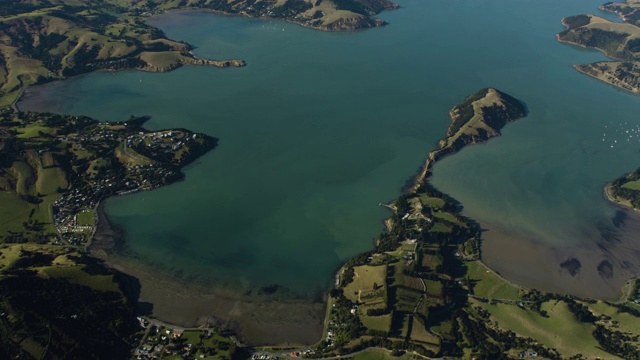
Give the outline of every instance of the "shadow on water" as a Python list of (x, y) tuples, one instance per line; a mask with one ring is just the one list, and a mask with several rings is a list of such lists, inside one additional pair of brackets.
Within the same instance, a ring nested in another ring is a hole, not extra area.
[(618, 228), (622, 227), (625, 223), (628, 217), (628, 216), (627, 212), (622, 210), (618, 210), (612, 219), (612, 222), (615, 227)]

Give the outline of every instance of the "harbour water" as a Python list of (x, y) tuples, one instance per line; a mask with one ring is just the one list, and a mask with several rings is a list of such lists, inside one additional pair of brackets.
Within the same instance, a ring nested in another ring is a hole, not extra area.
[[(554, 35), (563, 29), (560, 20), (566, 16), (598, 12), (599, 0), (506, 0), (400, 0), (401, 9), (379, 15), (390, 23), (387, 27), (350, 33), (325, 33), (282, 22), (223, 16), (201, 12), (172, 12), (149, 20), (171, 38), (192, 43), (199, 58), (242, 58), (249, 64), (244, 68), (184, 67), (169, 73), (99, 72), (31, 89), (20, 104), (22, 109), (57, 111), (115, 121), (134, 115), (153, 115), (149, 129), (182, 127), (219, 137), (219, 147), (185, 169), (186, 180), (158, 190), (109, 199), (104, 207), (111, 221), (123, 230), (124, 240), (118, 256), (189, 281), (253, 296), (273, 283), (280, 286), (274, 296), (314, 298), (329, 287), (334, 273), (347, 258), (372, 247), (372, 241), (382, 230), (382, 220), (389, 215), (378, 203), (393, 200), (446, 131), (449, 108), (483, 87), (493, 86), (525, 102), (530, 116), (506, 127), (501, 137), (481, 146), (472, 146), (436, 165), (432, 183), (464, 204), (464, 212), (488, 229), (482, 255), (487, 263), (508, 278), (536, 288), (604, 298), (616, 298), (620, 286), (640, 265), (640, 243), (637, 216), (606, 201), (602, 194), (604, 183), (640, 166), (640, 98), (575, 72), (570, 65), (606, 59), (601, 53), (558, 43)], [(574, 277), (559, 265), (571, 257), (580, 260), (583, 269)], [(596, 269), (605, 259), (612, 264), (613, 273), (604, 275)]]

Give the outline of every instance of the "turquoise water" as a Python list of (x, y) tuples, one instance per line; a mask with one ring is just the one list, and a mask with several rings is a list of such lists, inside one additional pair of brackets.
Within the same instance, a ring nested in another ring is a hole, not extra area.
[[(601, 188), (608, 181), (638, 166), (639, 137), (628, 140), (626, 131), (640, 125), (640, 99), (578, 73), (570, 65), (605, 59), (600, 53), (558, 43), (555, 38), (562, 17), (596, 11), (601, 1), (503, 0), (401, 1), (401, 9), (380, 15), (391, 24), (384, 28), (351, 33), (324, 33), (285, 23), (193, 12), (165, 14), (151, 21), (170, 37), (194, 44), (199, 58), (243, 58), (249, 66), (233, 69), (186, 67), (164, 74), (135, 72), (95, 73), (35, 89), (22, 107), (88, 115), (104, 120), (120, 120), (132, 115), (152, 114), (149, 129), (183, 127), (220, 137), (220, 146), (186, 169), (186, 180), (163, 189), (107, 200), (106, 209), (113, 221), (125, 230), (124, 256), (134, 256), (190, 279), (213, 280), (216, 284), (247, 289), (277, 283), (304, 294), (327, 288), (336, 269), (346, 258), (372, 247), (372, 240), (382, 229), (382, 221), (388, 214), (377, 204), (394, 199), (447, 129), (449, 108), (480, 88), (493, 86), (526, 102), (530, 117), (508, 126), (502, 137), (482, 146), (470, 147), (436, 165), (434, 184), (464, 203), (466, 214), (516, 235), (513, 241), (531, 241), (544, 249), (565, 248), (596, 249), (601, 237), (600, 228), (609, 226), (617, 208), (603, 200)], [(538, 278), (546, 278), (547, 265), (529, 269)], [(572, 280), (559, 276), (557, 286)]]

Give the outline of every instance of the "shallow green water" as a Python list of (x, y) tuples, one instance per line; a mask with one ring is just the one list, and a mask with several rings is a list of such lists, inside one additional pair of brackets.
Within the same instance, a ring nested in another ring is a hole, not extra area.
[[(448, 108), (482, 87), (494, 86), (526, 102), (531, 116), (505, 128), (504, 136), (483, 146), (470, 147), (436, 165), (434, 184), (464, 203), (466, 214), (531, 240), (544, 248), (596, 248), (602, 236), (596, 226), (610, 226), (616, 209), (601, 197), (602, 184), (639, 165), (640, 136), (629, 140), (625, 132), (639, 125), (640, 99), (575, 72), (570, 65), (604, 59), (600, 53), (557, 43), (555, 37), (562, 17), (588, 12), (597, 14), (600, 1), (506, 0), (402, 0), (402, 9), (382, 14), (389, 27), (353, 33), (323, 33), (284, 23), (198, 13), (172, 13), (153, 20), (169, 37), (195, 44), (197, 55), (204, 58), (242, 58), (249, 66), (237, 69), (186, 67), (164, 75), (138, 72), (97, 73), (35, 89), (22, 107), (89, 115), (104, 120), (120, 120), (132, 115), (152, 114), (148, 128), (183, 127), (220, 137), (220, 146), (186, 169), (186, 181), (156, 191), (109, 199), (106, 212), (126, 233), (124, 254), (167, 267), (171, 272), (247, 289), (278, 282), (303, 294), (326, 288), (335, 270), (350, 256), (370, 248), (387, 214), (378, 204), (395, 198), (446, 130)], [(548, 267), (528, 269), (543, 279)]]

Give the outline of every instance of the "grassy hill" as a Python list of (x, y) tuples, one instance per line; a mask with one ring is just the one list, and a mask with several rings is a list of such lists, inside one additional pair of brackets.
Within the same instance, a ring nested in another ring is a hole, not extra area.
[(574, 66), (578, 71), (615, 86), (636, 93), (640, 93), (640, 29), (639, 25), (640, 3), (636, 0), (630, 0), (620, 3), (608, 3), (602, 6), (602, 10), (616, 13), (621, 16), (623, 22), (613, 22), (603, 18), (589, 14), (573, 16), (562, 19), (562, 24), (568, 29), (556, 35), (559, 41), (584, 47), (598, 49), (616, 61), (609, 61), (578, 65)]
[(451, 123), (447, 131), (446, 137), (440, 140), (437, 149), (429, 153), (428, 158), (423, 167), (421, 173), (415, 178), (415, 186), (419, 185), (423, 180), (429, 177), (432, 166), (435, 162), (444, 157), (453, 154), (468, 145), (482, 143), (493, 137), (500, 136), (500, 131), (506, 124), (526, 116), (527, 112), (525, 106), (517, 99), (494, 88), (485, 88), (468, 97), (462, 102), (451, 109), (449, 113)]
[(6, 109), (0, 113), (0, 315), (0, 358), (127, 358), (136, 344), (132, 336), (138, 331), (138, 322), (135, 318), (136, 294), (122, 289), (131, 289), (132, 282), (125, 276), (107, 268), (98, 261), (85, 255), (85, 247), (92, 239), (96, 226), (96, 205), (106, 197), (134, 191), (150, 190), (179, 180), (182, 176), (180, 169), (215, 146), (217, 139), (183, 129), (148, 131), (142, 127), (147, 118), (131, 118), (123, 122), (101, 123), (87, 117), (39, 113), (24, 113)]
[(87, 243), (95, 230), (95, 209), (101, 200), (107, 197), (123, 193), (151, 189), (171, 183), (181, 178), (180, 168), (215, 146), (216, 140), (206, 135), (193, 133), (183, 129), (154, 131), (148, 131), (141, 127), (146, 118), (134, 118), (118, 123), (100, 123), (90, 118), (50, 114), (24, 113), (5, 110), (0, 116), (0, 127), (5, 130), (0, 135), (0, 215), (0, 240), (9, 243), (38, 243), (79, 245)]
[(133, 68), (148, 71), (168, 71), (186, 64), (224, 67), (246, 65), (241, 59), (219, 60), (196, 59), (189, 44), (168, 39), (162, 31), (144, 23), (148, 17), (173, 9), (210, 9), (224, 13), (285, 20), (316, 29), (336, 31), (354, 30), (384, 25), (384, 21), (370, 17), (384, 10), (398, 7), (388, 0), (241, 0), (232, 2), (217, 0), (169, 0), (147, 1), (105, 0), (16, 0), (0, 2), (0, 108), (14, 103), (25, 87), (32, 85), (100, 69), (116, 70)]
[(47, 246), (28, 244), (0, 244), (0, 315), (0, 358), (47, 358), (128, 358), (133, 344), (132, 337), (138, 328), (135, 318), (134, 305), (122, 291), (118, 274), (76, 251), (58, 246)]

